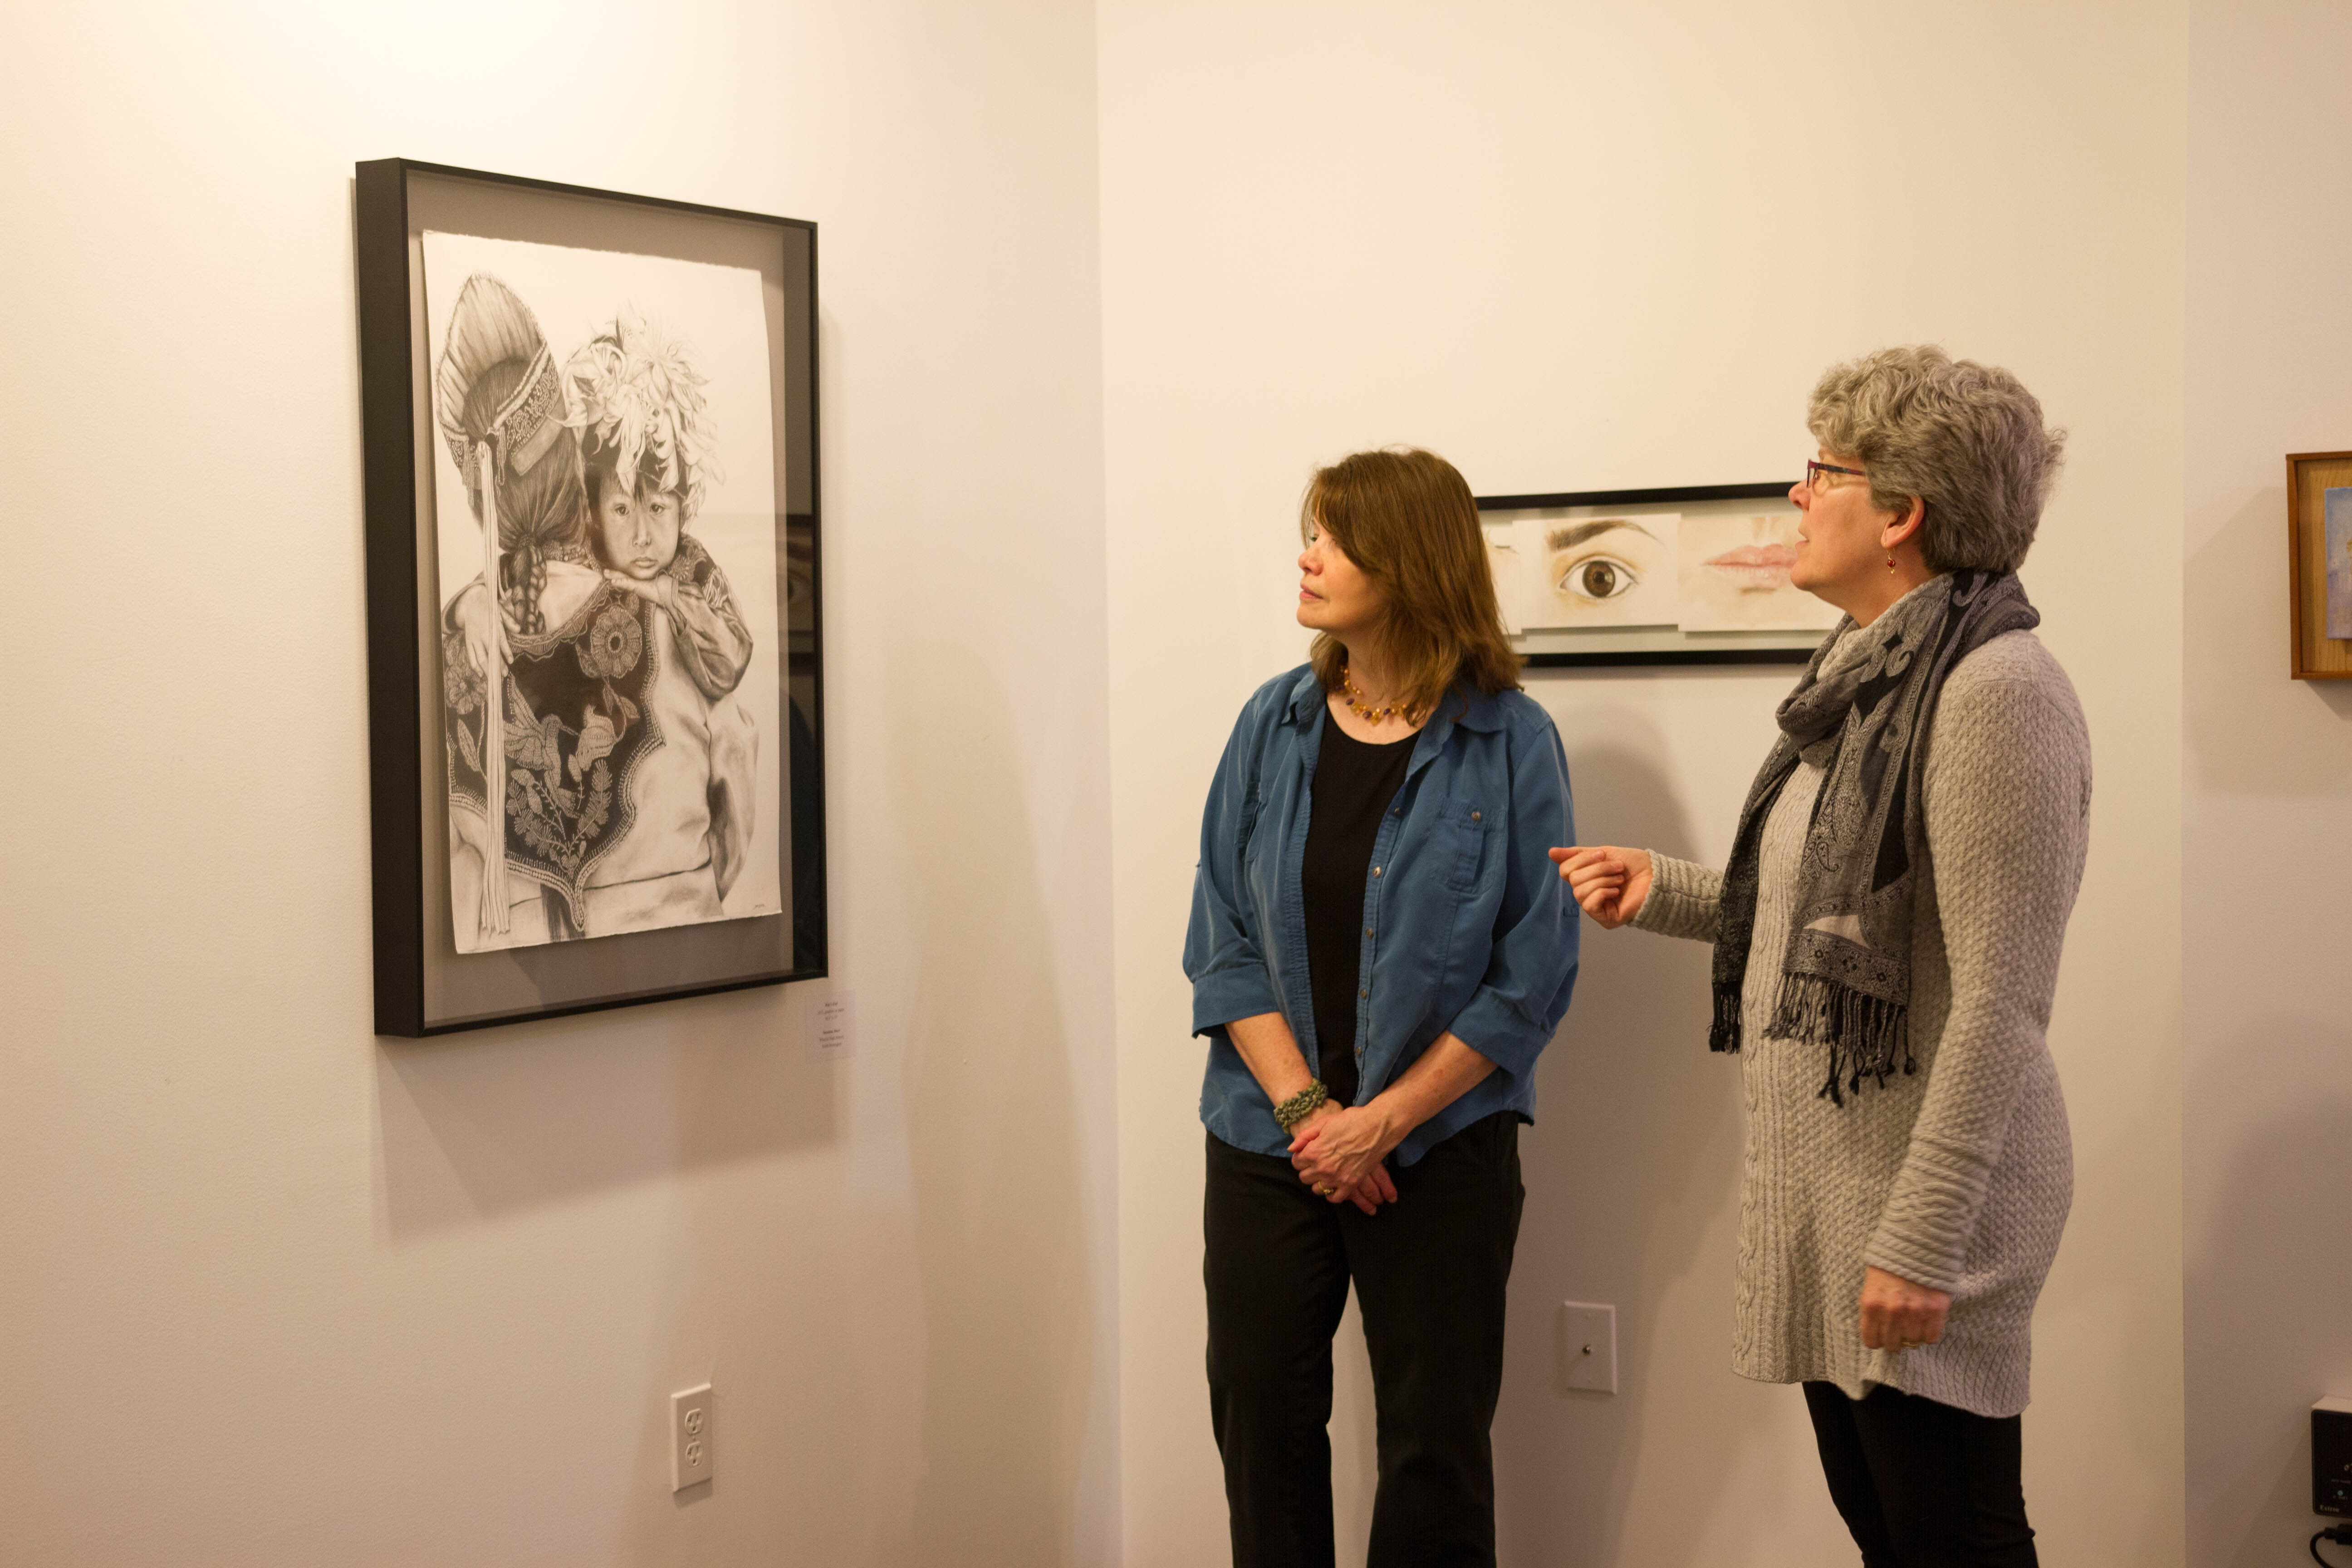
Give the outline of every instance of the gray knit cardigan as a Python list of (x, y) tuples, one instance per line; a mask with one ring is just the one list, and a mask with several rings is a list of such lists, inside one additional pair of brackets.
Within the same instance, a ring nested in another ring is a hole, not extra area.
[[(1928, 863), (1917, 896), (1909, 1022), (1918, 1072), (1864, 1086), (1843, 1109), (1820, 1097), (1824, 1048), (1769, 1037), (1803, 838), (1822, 777), (1826, 748), (1800, 761), (1764, 826), (1758, 914), (1743, 995), (1745, 1142), (1738, 1228), (1734, 1371), (1755, 1381), (1831, 1381), (1856, 1398), (1879, 1383), (1990, 1417), (2018, 1415), (2029, 1402), (2031, 1314), (2057, 1247), (2073, 1195), (2071, 1147), (2063, 1099), (2045, 1040), (2063, 935), (2084, 864), (2091, 779), (2088, 731), (2068, 677), (2030, 631), (1995, 637), (1955, 667), (1940, 694), (1924, 780)], [(1860, 1342), (1858, 1299), (1866, 1264), (1955, 1297), (1942, 1342), (1902, 1353), (1866, 1350)], [(1662, 933), (1712, 942), (1717, 928), (1721, 873), (1653, 852), (1654, 888), (1633, 924)]]

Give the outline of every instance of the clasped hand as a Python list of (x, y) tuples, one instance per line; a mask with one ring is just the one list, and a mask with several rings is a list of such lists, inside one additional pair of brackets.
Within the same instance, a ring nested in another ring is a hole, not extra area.
[(1303, 1182), (1333, 1203), (1352, 1202), (1364, 1215), (1373, 1214), (1381, 1203), (1397, 1201), (1398, 1192), (1383, 1162), (1402, 1137), (1391, 1131), (1386, 1116), (1370, 1107), (1342, 1107), (1327, 1103), (1295, 1127), (1289, 1158)]

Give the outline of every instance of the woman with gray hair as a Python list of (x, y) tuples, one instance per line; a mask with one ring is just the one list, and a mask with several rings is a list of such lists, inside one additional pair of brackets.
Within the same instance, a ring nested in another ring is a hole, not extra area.
[(2084, 864), (2091, 771), (2087, 730), (2068, 678), (2032, 632), (2039, 620), (2015, 574), (2032, 542), (2065, 440), (2013, 375), (1925, 347), (1891, 349), (1828, 371), (1812, 393), (1808, 422), (1821, 449), (1790, 497), (1804, 513), (1791, 581), (1846, 613), (1778, 711), (1780, 734), (1751, 788), (1723, 872), (1642, 849), (1592, 846), (1551, 851), (1581, 906), (1595, 921), (1713, 942), (1713, 1049), (1741, 1054), (1745, 1126), (1733, 1364), (1744, 1377), (1803, 1385), (1832, 1496), (1869, 1564), (2034, 1564), (2020, 1478), (2020, 1415), (2027, 1402), (2031, 1315), (2070, 1208), (2073, 1167), (2065, 1110), (2045, 1037), (2064, 931)]

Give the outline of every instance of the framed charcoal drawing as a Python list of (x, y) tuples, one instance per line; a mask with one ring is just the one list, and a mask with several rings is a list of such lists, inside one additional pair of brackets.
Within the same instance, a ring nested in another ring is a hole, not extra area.
[(1805, 662), (1841, 615), (1790, 583), (1799, 516), (1786, 484), (1757, 484), (1480, 497), (1476, 500), (1507, 625), (1528, 664), (1535, 668)]
[(827, 965), (815, 350), (816, 232), (813, 224), (391, 159), (356, 166), (356, 243), (365, 468), (376, 1031), (407, 1037), (824, 974)]
[(2352, 679), (2352, 452), (2293, 454), (2286, 458), (2290, 565), (2291, 675), (2297, 679)]

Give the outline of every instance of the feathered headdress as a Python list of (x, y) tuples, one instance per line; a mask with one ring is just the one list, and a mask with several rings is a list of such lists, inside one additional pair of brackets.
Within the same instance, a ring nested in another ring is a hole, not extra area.
[(476, 273), (466, 279), (450, 313), (443, 353), (434, 373), (436, 419), (476, 517), (497, 520), (496, 549), (485, 559), (486, 574), (526, 633), (545, 630), (540, 601), (546, 557), (571, 558), (586, 546), (585, 500), (576, 454), (577, 439), (563, 419), (567, 407), (557, 365), (532, 312), (514, 290), (490, 273)]
[(534, 468), (562, 433), (557, 413), (562, 400), (551, 354), (530, 310), (511, 289), (493, 275), (479, 272), (466, 279), (451, 314), (443, 354), (436, 371), (436, 414), (443, 435), (460, 473), (467, 472), (477, 445), (493, 443), (501, 467), (518, 476)]
[(652, 329), (632, 310), (623, 310), (611, 327), (570, 356), (562, 373), (567, 423), (585, 435), (599, 462), (608, 461), (624, 484), (635, 484), (640, 472), (657, 477), (661, 489), (681, 492), (683, 511), (689, 518), (698, 513), (708, 484), (723, 483), (724, 476), (716, 461), (715, 435), (701, 390), (708, 381), (687, 362), (684, 344)]

